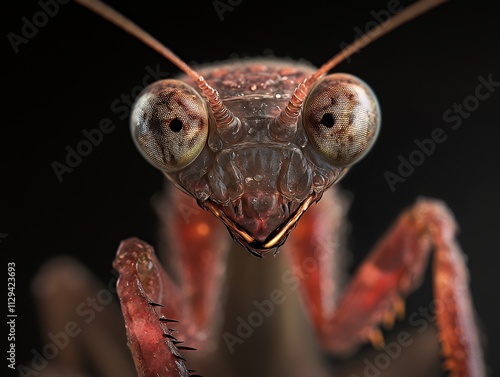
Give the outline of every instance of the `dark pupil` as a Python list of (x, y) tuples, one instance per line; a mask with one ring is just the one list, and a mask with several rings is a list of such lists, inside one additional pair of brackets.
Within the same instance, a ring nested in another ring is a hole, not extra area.
[(180, 132), (182, 129), (182, 121), (177, 118), (176, 118), (172, 120), (169, 125), (170, 129), (174, 132)]
[(330, 113), (325, 113), (322, 118), (321, 121), (321, 125), (322, 123), (325, 127), (330, 128), (335, 124), (335, 120), (334, 116)]

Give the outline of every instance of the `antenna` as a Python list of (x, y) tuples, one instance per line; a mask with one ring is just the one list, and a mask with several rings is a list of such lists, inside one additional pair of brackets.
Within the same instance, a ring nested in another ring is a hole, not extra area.
[(208, 101), (219, 129), (238, 125), (239, 121), (229, 109), (223, 103), (217, 90), (210, 86), (202, 76), (193, 69), (168, 48), (151, 35), (129, 19), (120, 13), (104, 3), (98, 0), (74, 0), (79, 4), (87, 8), (93, 12), (116, 25), (159, 53), (188, 75), (198, 86)]
[(423, 0), (411, 5), (399, 13), (372, 29), (349, 45), (325, 63), (315, 72), (298, 85), (286, 107), (280, 113), (275, 120), (277, 128), (283, 130), (288, 127), (292, 127), (296, 124), (302, 105), (309, 90), (315, 82), (333, 68), (346, 59), (379, 38), (400, 26), (448, 0)]

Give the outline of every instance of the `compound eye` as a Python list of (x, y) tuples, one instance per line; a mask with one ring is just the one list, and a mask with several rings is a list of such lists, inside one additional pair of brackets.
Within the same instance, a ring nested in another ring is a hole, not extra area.
[(345, 167), (358, 161), (367, 153), (374, 143), (380, 128), (380, 112), (377, 100), (371, 89), (361, 80), (351, 75), (345, 74), (331, 74), (318, 81), (307, 96), (302, 113), (303, 124), (310, 142), (324, 160), (336, 167)]
[(138, 148), (147, 160), (162, 171), (169, 172), (175, 172), (192, 163), (201, 152), (206, 142), (208, 134), (208, 112), (203, 99), (192, 87), (178, 80), (169, 79), (156, 82), (145, 88), (135, 102), (131, 119), (131, 129), (133, 138)]

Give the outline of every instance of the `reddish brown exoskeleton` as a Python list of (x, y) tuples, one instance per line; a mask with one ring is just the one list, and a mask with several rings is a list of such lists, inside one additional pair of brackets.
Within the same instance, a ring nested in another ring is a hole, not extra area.
[[(319, 68), (279, 59), (255, 59), (191, 68), (147, 33), (112, 9), (97, 1), (78, 0), (84, 5), (132, 34), (176, 64), (185, 73), (176, 79), (163, 80), (147, 87), (136, 101), (131, 120), (133, 138), (142, 154), (168, 178), (178, 190), (168, 190), (158, 207), (175, 259), (180, 285), (163, 270), (151, 247), (143, 241), (133, 238), (122, 241), (113, 265), (120, 274), (117, 288), (126, 325), (128, 342), (139, 376), (193, 376), (195, 372), (188, 370), (182, 352), (194, 347), (209, 355), (213, 345), (228, 247), (226, 227), (233, 238), (255, 256), (274, 255), (282, 248), (292, 268), (310, 263), (308, 279), (301, 282), (301, 294), (317, 336), (325, 350), (340, 355), (350, 355), (369, 339), (376, 344), (383, 343), (377, 326), (382, 322), (390, 322), (404, 311), (403, 299), (419, 286), (431, 251), (434, 259), (434, 296), (443, 304), (436, 314), (445, 367), (455, 376), (482, 377), (485, 373), (468, 287), (467, 272), (461, 251), (455, 239), (455, 221), (445, 205), (439, 201), (423, 199), (404, 212), (359, 269), (338, 301), (336, 265), (339, 255), (335, 247), (345, 208), (339, 195), (331, 188), (355, 163), (365, 156), (375, 141), (380, 127), (380, 112), (376, 97), (362, 80), (347, 74), (328, 74), (337, 64), (375, 39), (442, 1), (421, 1), (365, 35)], [(193, 202), (204, 210), (189, 217), (189, 224), (179, 220), (187, 208), (194, 212)]]

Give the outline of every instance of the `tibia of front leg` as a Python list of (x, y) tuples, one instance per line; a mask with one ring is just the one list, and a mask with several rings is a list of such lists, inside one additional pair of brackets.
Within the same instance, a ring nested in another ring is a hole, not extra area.
[(378, 325), (382, 322), (404, 312), (403, 299), (420, 286), (430, 253), (434, 251), (433, 283), (436, 306), (436, 319), (446, 368), (450, 370), (451, 376), (472, 377), (485, 377), (484, 365), (468, 284), (468, 275), (463, 255), (455, 239), (456, 223), (451, 213), (442, 202), (421, 198), (415, 205), (404, 212), (385, 236), (381, 240), (358, 270), (350, 283), (339, 304), (336, 312), (326, 327), (323, 344), (334, 353), (348, 355), (369, 339), (377, 343)]
[(464, 257), (457, 242), (454, 237), (453, 229), (447, 225), (450, 220), (446, 218), (447, 213), (443, 211), (441, 219), (441, 212), (423, 207), (429, 210), (429, 216), (433, 218), (433, 225), (430, 229), (434, 241), (435, 247), (433, 262), (433, 288), (436, 301), (436, 320), (438, 327), (442, 353), (445, 359), (445, 368), (450, 371), (450, 377), (482, 377), (486, 376), (484, 360), (477, 328), (473, 303), (469, 289), (469, 276)]
[[(163, 270), (151, 246), (136, 238), (130, 238), (121, 243), (112, 267), (119, 271), (119, 278), (117, 284), (117, 291), (125, 321), (128, 344), (132, 354), (137, 372), (141, 377), (164, 376), (168, 377), (189, 376), (189, 372), (185, 365), (185, 360), (180, 354), (179, 349), (185, 348), (177, 345), (183, 341), (176, 338), (176, 330), (183, 336), (187, 331), (185, 322), (176, 323), (177, 319), (185, 318), (177, 288)], [(164, 297), (161, 304), (160, 297)], [(177, 329), (172, 329), (174, 324)]]

